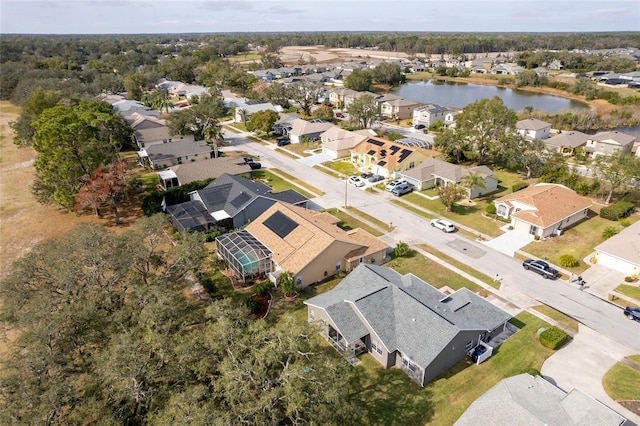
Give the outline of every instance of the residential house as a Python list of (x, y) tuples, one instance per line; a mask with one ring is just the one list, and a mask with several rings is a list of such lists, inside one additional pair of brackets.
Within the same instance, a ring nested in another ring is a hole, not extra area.
[(444, 124), (446, 128), (455, 128), (457, 116), (463, 111), (461, 110), (455, 110), (453, 111), (448, 111), (445, 115)]
[(562, 132), (548, 139), (544, 140), (544, 144), (549, 150), (560, 153), (564, 155), (574, 155), (577, 149), (585, 146), (590, 136), (578, 131), (562, 131)]
[(385, 368), (398, 367), (421, 387), (475, 351), (475, 347), (482, 346), (487, 358), (492, 352), (491, 340), (504, 331), (511, 315), (465, 288), (447, 295), (412, 274), (402, 275), (392, 269), (363, 262), (335, 287), (330, 291), (304, 301), (308, 308), (308, 321), (319, 324), (322, 335), (339, 351), (351, 356), (367, 352)]
[[(278, 201), (306, 207), (307, 198), (293, 190), (288, 190), (274, 193), (268, 185), (242, 177), (225, 173), (204, 188), (190, 194), (190, 201), (174, 205), (168, 207), (174, 227), (180, 231), (203, 230), (199, 225), (203, 222), (209, 225), (204, 230), (211, 230), (215, 229), (223, 231), (242, 227), (257, 218), (272, 205)], [(189, 212), (194, 211), (194, 215), (184, 215), (184, 211)]]
[(334, 105), (339, 108), (343, 108), (345, 105), (345, 96), (353, 96), (358, 92), (352, 89), (344, 88), (337, 88), (330, 91), (329, 98), (330, 102)]
[(273, 127), (273, 132), (277, 135), (287, 135), (290, 130), (291, 130), (293, 121), (301, 119), (301, 118), (298, 114), (294, 113), (284, 113), (280, 114), (280, 118), (276, 122)]
[(479, 419), (485, 418), (490, 413), (491, 425), (538, 425), (561, 426), (578, 426), (596, 424), (600, 426), (620, 426), (626, 423), (625, 418), (602, 403), (580, 390), (575, 388), (568, 393), (541, 377), (524, 373), (519, 375), (503, 379), (474, 401), (456, 422), (453, 426), (476, 426)]
[(121, 117), (125, 118), (135, 113), (147, 116), (160, 117), (160, 112), (151, 108), (146, 106), (139, 101), (122, 99), (111, 104), (116, 113), (118, 113)]
[(320, 135), (333, 126), (335, 126), (332, 123), (318, 119), (313, 119), (309, 121), (301, 119), (296, 119), (289, 122), (290, 128), (287, 133), (292, 143), (300, 143), (306, 141), (314, 141), (320, 139)]
[(370, 96), (375, 99), (378, 95), (375, 94), (367, 91), (352, 91), (355, 93), (346, 93), (344, 96), (344, 101), (343, 108), (345, 109), (349, 107), (354, 101), (364, 96)]
[(172, 135), (170, 129), (166, 125), (166, 121), (153, 116), (146, 116), (136, 112), (125, 118), (125, 120), (134, 130), (132, 137), (133, 142), (141, 149), (154, 145), (178, 141), (188, 141), (195, 142), (194, 135)]
[(398, 173), (415, 167), (430, 156), (436, 156), (435, 152), (426, 150), (418, 147), (411, 147), (375, 137), (369, 137), (360, 143), (351, 150), (351, 161), (360, 167), (369, 168), (372, 173), (381, 175), (387, 178), (395, 177)]
[(224, 174), (229, 174), (237, 176), (241, 176), (249, 178), (251, 175), (251, 168), (243, 161), (233, 157), (222, 156), (224, 157), (212, 158), (203, 161), (189, 162), (172, 166), (166, 170), (157, 172), (159, 177), (159, 183), (165, 190), (174, 187), (187, 184), (196, 181), (200, 181), (212, 178), (217, 178)]
[(252, 114), (256, 113), (256, 112), (268, 110), (277, 112), (278, 113), (282, 111), (282, 107), (274, 105), (270, 103), (261, 103), (257, 104), (250, 104), (238, 105), (235, 110), (234, 121), (238, 123), (247, 122), (250, 120)]
[(514, 63), (502, 63), (495, 66), (491, 68), (491, 73), (501, 75), (516, 75), (520, 72), (524, 70), (524, 68)]
[(362, 263), (372, 264), (385, 262), (388, 245), (363, 229), (358, 228), (346, 231), (337, 226), (339, 219), (328, 213), (314, 211), (284, 203), (274, 203), (271, 207), (246, 226), (245, 230), (271, 251), (276, 271), (286, 271), (291, 273), (298, 287), (304, 287), (325, 279), (339, 272), (350, 271)]
[(559, 70), (563, 69), (563, 65), (561, 61), (557, 59), (553, 59), (550, 63), (546, 65), (547, 68), (553, 70)]
[(332, 159), (335, 159), (349, 156), (352, 149), (361, 142), (372, 135), (368, 130), (348, 131), (337, 126), (333, 126), (320, 135), (320, 139), (322, 143), (323, 154), (331, 156)]
[(636, 222), (619, 233), (603, 242), (595, 247), (597, 263), (625, 274), (628, 276), (640, 276), (640, 222)]
[(450, 112), (449, 108), (434, 104), (430, 104), (414, 109), (413, 114), (413, 126), (423, 125), (428, 127), (438, 121), (445, 121), (446, 115)]
[(142, 166), (150, 166), (154, 169), (161, 169), (183, 163), (188, 162), (200, 161), (212, 158), (213, 152), (210, 146), (204, 141), (195, 142), (192, 140), (174, 140), (159, 144), (148, 146), (137, 152), (138, 158), (138, 164)]
[(405, 119), (412, 118), (414, 110), (422, 105), (421, 103), (403, 98), (393, 100), (389, 100), (379, 103), (381, 116), (389, 118), (402, 120)]
[(497, 215), (506, 219), (511, 219), (511, 224), (515, 232), (526, 233), (542, 238), (561, 234), (563, 230), (587, 218), (589, 209), (592, 204), (590, 200), (577, 194), (572, 190), (562, 185), (545, 183), (540, 183), (493, 200), (497, 210)]
[(549, 138), (551, 127), (551, 123), (544, 122), (535, 118), (529, 118), (518, 121), (516, 124), (516, 129), (521, 135), (527, 139), (532, 140), (536, 139), (539, 140), (543, 140)]
[(590, 136), (587, 141), (585, 146), (585, 150), (590, 156), (595, 157), (601, 155), (609, 155), (619, 151), (627, 153), (631, 152), (632, 147), (637, 140), (636, 136), (616, 131), (604, 131)]
[(539, 77), (549, 77), (550, 73), (547, 68), (541, 67), (536, 67), (534, 70)]
[(490, 169), (486, 166), (479, 166), (468, 168), (446, 162), (436, 158), (427, 158), (414, 168), (399, 173), (400, 176), (404, 178), (418, 189), (422, 190), (440, 186), (444, 186), (452, 184), (456, 185), (460, 185), (464, 176), (473, 173), (478, 173), (483, 180), (485, 187), (484, 189), (478, 186), (471, 188), (465, 188), (468, 197), (472, 199), (496, 191), (499, 182)]

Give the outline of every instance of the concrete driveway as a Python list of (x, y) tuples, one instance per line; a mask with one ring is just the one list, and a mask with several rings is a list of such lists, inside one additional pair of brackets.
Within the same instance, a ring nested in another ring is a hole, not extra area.
[(319, 153), (318, 154), (314, 154), (310, 156), (301, 158), (297, 160), (299, 162), (308, 166), (312, 167), (319, 164), (329, 161), (333, 159), (333, 157), (327, 154)]
[(529, 234), (506, 230), (504, 234), (491, 240), (485, 242), (484, 244), (494, 249), (511, 257), (513, 257), (514, 253), (521, 248), (534, 240), (534, 236)]
[(640, 417), (623, 407), (608, 396), (602, 387), (602, 379), (606, 372), (624, 357), (635, 353), (635, 351), (587, 327), (579, 325), (579, 331), (572, 341), (545, 361), (542, 367), (541, 374), (548, 380), (567, 392), (577, 388), (603, 403), (636, 424), (640, 424)]

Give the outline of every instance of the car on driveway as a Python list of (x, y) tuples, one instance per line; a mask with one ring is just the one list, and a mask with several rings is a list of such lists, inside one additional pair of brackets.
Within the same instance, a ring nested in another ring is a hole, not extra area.
[(626, 307), (624, 311), (624, 314), (628, 319), (633, 320), (640, 322), (640, 308)]
[(261, 163), (252, 161), (248, 162), (247, 161), (247, 165), (253, 170), (261, 169)]
[(387, 191), (391, 192), (396, 186), (402, 183), (406, 183), (407, 182), (403, 179), (397, 179), (389, 183), (385, 186), (386, 191)]
[(352, 176), (348, 178), (348, 183), (357, 187), (361, 187), (365, 185), (365, 182), (358, 176)]
[(430, 221), (431, 226), (441, 230), (442, 231), (448, 233), (455, 232), (457, 229), (454, 224), (444, 219), (440, 218), (438, 219), (434, 219)]
[(288, 137), (278, 137), (276, 140), (277, 147), (278, 146), (285, 146), (290, 144), (291, 143)]
[(382, 175), (375, 174), (371, 176), (368, 179), (369, 182), (373, 183), (381, 181), (385, 179)]
[(373, 173), (369, 172), (364, 172), (359, 176), (363, 179), (367, 179), (373, 175)]
[(391, 193), (396, 196), (400, 196), (413, 191), (413, 185), (405, 182), (398, 185), (396, 185), (391, 191)]
[(546, 279), (556, 279), (559, 275), (559, 271), (553, 268), (546, 262), (539, 260), (526, 259), (523, 263), (523, 269), (528, 270), (534, 271)]

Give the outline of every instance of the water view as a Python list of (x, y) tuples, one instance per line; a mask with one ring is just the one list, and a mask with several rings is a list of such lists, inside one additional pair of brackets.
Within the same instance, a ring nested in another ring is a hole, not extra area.
[(393, 93), (404, 98), (426, 103), (432, 103), (444, 106), (462, 108), (481, 99), (499, 96), (508, 107), (518, 112), (522, 111), (525, 107), (530, 106), (537, 110), (543, 110), (551, 114), (570, 109), (577, 110), (589, 108), (587, 104), (559, 97), (491, 86), (429, 80), (427, 81), (406, 83)]

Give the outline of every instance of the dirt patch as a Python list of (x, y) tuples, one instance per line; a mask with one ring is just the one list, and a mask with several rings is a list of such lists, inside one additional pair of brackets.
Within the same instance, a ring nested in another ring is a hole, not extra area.
[(634, 401), (628, 400), (630, 401), (621, 400), (623, 401), (617, 401), (618, 403), (630, 411), (637, 415), (640, 415), (640, 401)]

